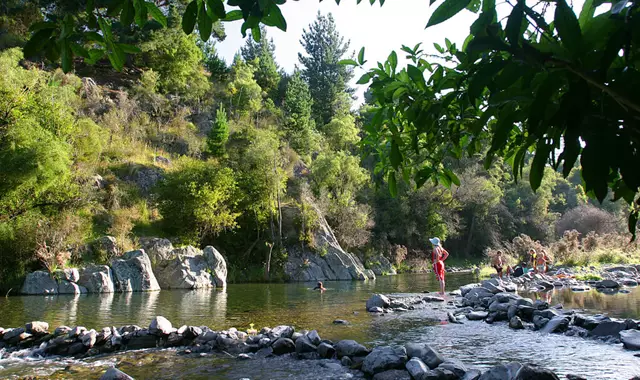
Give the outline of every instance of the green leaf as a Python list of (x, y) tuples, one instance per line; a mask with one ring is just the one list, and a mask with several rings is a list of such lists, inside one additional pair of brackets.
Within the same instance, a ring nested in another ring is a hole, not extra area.
[(29, 27), (29, 31), (31, 32), (35, 32), (46, 29), (53, 29), (57, 28), (57, 24), (53, 22), (38, 22), (33, 24)]
[(431, 16), (427, 24), (426, 28), (439, 24), (447, 20), (455, 15), (461, 11), (468, 6), (471, 0), (445, 0), (434, 12)]
[(135, 14), (135, 10), (134, 5), (132, 0), (125, 0), (123, 4), (123, 8), (120, 15), (120, 21), (123, 26), (128, 27), (132, 22), (134, 18)]
[(407, 73), (413, 82), (421, 89), (426, 89), (426, 85), (424, 76), (422, 71), (415, 66), (413, 65), (408, 65), (407, 69)]
[(152, 2), (145, 2), (146, 7), (148, 11), (152, 18), (162, 25), (162, 26), (166, 28), (167, 26), (167, 19), (166, 17), (158, 7)]
[(640, 212), (637, 210), (635, 210), (630, 213), (628, 220), (628, 229), (632, 236), (631, 242), (635, 241), (636, 237), (636, 232), (637, 224)]
[(221, 20), (226, 22), (231, 21), (236, 21), (242, 19), (243, 19), (243, 12), (240, 10), (235, 10), (228, 12), (224, 18)]
[(554, 19), (554, 23), (560, 37), (563, 46), (568, 50), (576, 57), (580, 56), (583, 44), (581, 31), (579, 22), (574, 12), (567, 4), (565, 0), (558, 0), (557, 2)]
[(371, 79), (371, 75), (368, 73), (363, 74), (360, 78), (356, 83), (357, 84), (364, 84), (368, 83)]
[(435, 43), (433, 44), (435, 48), (439, 53), (443, 54), (445, 51), (445, 49), (440, 45), (437, 43)]
[(389, 189), (391, 196), (395, 198), (397, 195), (397, 186), (395, 172), (391, 171), (388, 174), (388, 179)]
[(563, 138), (564, 142), (564, 147), (563, 151), (561, 155), (563, 159), (563, 175), (566, 179), (570, 174), (578, 157), (579, 157), (581, 151), (581, 147), (578, 133), (568, 130), (565, 134)]
[(269, 8), (269, 14), (261, 20), (263, 23), (269, 26), (274, 26), (278, 28), (283, 31), (287, 31), (287, 24), (285, 19), (282, 14), (280, 8), (276, 4), (272, 4)]
[(206, 12), (205, 7), (204, 1), (202, 1), (199, 8), (198, 13), (198, 28), (201, 40), (204, 41), (208, 41), (211, 35), (213, 23), (213, 21)]
[(552, 148), (550, 145), (545, 143), (544, 140), (540, 140), (537, 146), (536, 151), (531, 167), (529, 178), (531, 187), (535, 193), (540, 186), (542, 179), (544, 175), (544, 171), (549, 157), (549, 154)]
[(102, 49), (90, 49), (88, 53), (89, 53), (89, 58), (85, 59), (85, 63), (90, 64), (95, 64), (96, 62), (104, 57), (105, 51)]
[(395, 73), (397, 66), (397, 55), (395, 51), (392, 51), (389, 56), (388, 58), (388, 62), (389, 62), (393, 73)]
[(450, 188), (452, 183), (450, 178), (445, 174), (443, 173), (439, 173), (437, 177), (440, 183), (447, 188)]
[(130, 54), (137, 54), (142, 53), (141, 49), (136, 46), (128, 44), (123, 44), (117, 44), (117, 46), (124, 52)]
[(135, 14), (135, 20), (137, 25), (141, 28), (145, 25), (148, 20), (147, 6), (145, 5), (145, 1), (143, 0), (134, 0)]
[(28, 42), (24, 45), (23, 52), (25, 57), (32, 57), (36, 55), (43, 50), (44, 47), (50, 39), (54, 29), (41, 29), (32, 35)]
[(207, 0), (207, 6), (212, 9), (213, 12), (215, 16), (219, 19), (223, 19), (226, 17), (226, 13), (225, 9), (224, 4), (221, 0)]
[(449, 169), (444, 169), (444, 172), (447, 177), (451, 180), (451, 182), (457, 186), (460, 186), (461, 184), (460, 180), (459, 179), (455, 173), (454, 173)]
[(398, 145), (395, 140), (392, 140), (391, 145), (390, 160), (391, 164), (396, 171), (401, 164), (403, 159), (403, 158)]
[(473, 0), (467, 5), (466, 9), (474, 13), (478, 13), (481, 7), (481, 0)]
[(198, 14), (198, 5), (196, 0), (194, 0), (188, 4), (183, 15), (182, 22), (182, 27), (183, 31), (187, 34), (191, 34), (195, 26)]
[(268, 5), (269, 3), (269, 0), (258, 0), (259, 8), (263, 12)]
[(592, 0), (585, 0), (581, 11), (579, 17), (579, 23), (581, 28), (585, 28), (584, 27), (589, 20), (593, 18), (596, 6), (594, 5), (594, 1)]
[(508, 18), (507, 24), (505, 29), (505, 33), (510, 44), (515, 47), (519, 45), (519, 38), (521, 34), (521, 28), (524, 15), (523, 6), (523, 1), (521, 0), (517, 2)]
[(82, 46), (74, 42), (70, 42), (70, 47), (74, 55), (88, 59), (90, 58), (89, 52)]
[(68, 44), (68, 41), (64, 40), (63, 40), (62, 44), (61, 55), (61, 65), (64, 72), (67, 73), (71, 71), (73, 67), (73, 53)]
[(358, 66), (358, 64), (355, 60), (351, 59), (343, 59), (338, 62), (338, 64), (343, 65), (347, 65)]
[(261, 36), (261, 31), (259, 27), (253, 27), (251, 30), (251, 35), (255, 42), (260, 42)]
[(362, 47), (359, 52), (358, 57), (358, 61), (360, 65), (364, 64), (364, 59), (365, 47)]
[(611, 9), (611, 13), (612, 15), (616, 15), (620, 13), (626, 6), (628, 2), (628, 0), (620, 0), (613, 5)]

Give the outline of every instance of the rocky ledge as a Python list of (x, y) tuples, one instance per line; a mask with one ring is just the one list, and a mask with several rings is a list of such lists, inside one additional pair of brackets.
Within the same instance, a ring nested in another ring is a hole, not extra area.
[[(97, 331), (79, 326), (73, 327), (61, 326), (50, 332), (47, 322), (30, 322), (24, 328), (0, 329), (0, 349), (16, 350), (20, 348), (34, 347), (23, 354), (32, 357), (44, 357), (52, 355), (71, 356), (81, 358), (118, 351), (161, 347), (181, 347), (176, 352), (181, 355), (198, 354), (205, 352), (218, 351), (233, 355), (239, 360), (268, 360), (273, 357), (286, 355), (292, 359), (317, 360), (321, 359), (334, 361), (337, 367), (340, 363), (347, 370), (354, 371), (354, 377), (365, 377), (380, 380), (395, 379), (400, 380), (455, 379), (474, 380), (523, 380), (528, 379), (551, 380), (559, 378), (552, 371), (535, 366), (513, 362), (491, 368), (483, 373), (469, 368), (459, 360), (446, 358), (434, 348), (425, 343), (408, 343), (403, 346), (380, 346), (369, 348), (353, 340), (342, 340), (335, 343), (321, 338), (317, 331), (296, 331), (293, 327), (284, 325), (273, 328), (264, 327), (260, 332), (254, 330), (245, 332), (233, 328), (222, 331), (214, 331), (205, 326), (182, 326), (176, 329), (165, 317), (157, 316), (146, 329), (132, 324), (120, 327), (106, 327)], [(128, 379), (132, 378), (112, 367), (103, 375), (101, 379)]]
[(50, 273), (43, 271), (36, 271), (28, 274), (21, 290), (21, 294), (32, 295), (79, 294), (90, 293), (137, 292), (156, 291), (163, 289), (190, 289), (226, 287), (227, 265), (222, 255), (213, 246), (208, 246), (201, 250), (191, 246), (174, 248), (168, 239), (147, 238), (141, 241), (143, 248), (127, 252), (111, 260), (110, 265), (92, 265), (82, 268), (69, 268)]
[(513, 329), (528, 329), (545, 333), (559, 333), (569, 336), (597, 339), (616, 344), (622, 343), (625, 349), (640, 350), (640, 321), (631, 319), (621, 320), (602, 315), (586, 315), (573, 310), (565, 310), (561, 304), (550, 306), (547, 302), (523, 297), (514, 293), (516, 290), (514, 284), (502, 283), (494, 278), (480, 283), (466, 285), (449, 294), (454, 297), (445, 303), (444, 297), (420, 294), (393, 294), (389, 295), (375, 294), (366, 302), (366, 310), (373, 314), (382, 315), (386, 313), (419, 309), (435, 302), (443, 303), (442, 309), (451, 323), (463, 323), (467, 321), (482, 321), (489, 323), (503, 322)]

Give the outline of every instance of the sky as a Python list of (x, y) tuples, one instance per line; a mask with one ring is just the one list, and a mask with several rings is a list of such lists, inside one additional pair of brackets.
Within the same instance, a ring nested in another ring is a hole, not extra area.
[[(343, 0), (339, 6), (332, 0), (306, 0), (302, 1), (288, 1), (280, 7), (287, 22), (287, 31), (283, 32), (276, 28), (268, 27), (268, 36), (273, 38), (276, 48), (275, 53), (278, 64), (290, 73), (298, 62), (298, 53), (303, 50), (300, 41), (304, 29), (315, 20), (318, 11), (324, 14), (332, 13), (339, 33), (351, 42), (350, 49), (357, 53), (361, 47), (365, 47), (366, 67), (374, 66), (379, 62), (384, 62), (392, 50), (399, 52), (403, 44), (412, 47), (420, 41), (427, 52), (435, 53), (434, 41), (444, 46), (445, 37), (460, 47), (469, 33), (469, 26), (478, 17), (467, 9), (442, 24), (425, 29), (428, 19), (439, 2), (429, 8), (429, 0), (387, 0), (382, 8), (377, 1), (373, 6), (366, 0), (357, 5), (355, 0)], [(227, 38), (216, 46), (218, 53), (228, 63), (232, 62), (234, 56), (245, 43), (240, 31), (241, 21), (225, 23)], [(366, 86), (354, 84), (364, 72), (356, 71), (352, 86), (357, 89), (358, 103), (361, 103)], [(399, 67), (404, 61), (399, 59)], [(397, 57), (404, 57), (403, 53)]]

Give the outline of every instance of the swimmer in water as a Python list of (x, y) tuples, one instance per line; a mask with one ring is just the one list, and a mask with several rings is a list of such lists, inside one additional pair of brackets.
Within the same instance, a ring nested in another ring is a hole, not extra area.
[(320, 290), (320, 292), (324, 292), (326, 289), (325, 287), (324, 289), (323, 283), (319, 281), (316, 286), (316, 287), (313, 288), (313, 290)]

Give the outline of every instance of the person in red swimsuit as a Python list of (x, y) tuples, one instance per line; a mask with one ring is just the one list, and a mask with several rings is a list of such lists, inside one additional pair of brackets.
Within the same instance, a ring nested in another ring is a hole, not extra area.
[(444, 261), (448, 258), (449, 254), (441, 245), (439, 238), (436, 237), (429, 239), (433, 246), (432, 255), (432, 260), (433, 264), (434, 272), (440, 284), (441, 295), (445, 295), (445, 268)]

